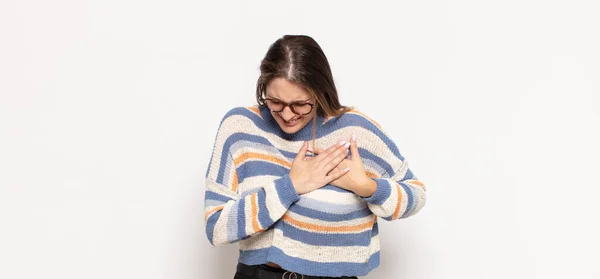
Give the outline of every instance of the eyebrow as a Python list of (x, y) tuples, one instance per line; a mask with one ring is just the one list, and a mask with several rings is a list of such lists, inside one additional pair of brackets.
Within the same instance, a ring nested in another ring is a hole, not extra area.
[[(295, 100), (289, 103), (302, 102), (309, 102), (310, 100), (311, 99), (308, 99), (304, 100)], [(270, 94), (266, 94), (268, 98), (271, 98), (276, 99), (282, 102), (284, 102), (284, 101), (276, 97), (271, 96)]]

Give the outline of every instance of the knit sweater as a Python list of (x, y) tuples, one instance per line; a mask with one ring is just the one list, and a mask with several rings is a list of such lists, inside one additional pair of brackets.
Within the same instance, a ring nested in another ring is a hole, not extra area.
[(233, 108), (225, 115), (220, 123), (205, 180), (205, 224), (207, 237), (212, 245), (217, 246), (233, 243), (239, 244), (239, 262), (252, 265), (274, 262), (287, 270), (302, 274), (318, 276), (364, 276), (380, 264), (380, 244), (377, 219), (394, 220), (408, 217), (415, 214), (424, 206), (426, 198), (425, 187), (408, 167), (407, 162), (393, 142), (378, 124), (357, 110), (353, 110), (337, 117), (317, 117), (316, 147), (325, 149), (342, 140), (348, 140), (356, 134), (358, 148), (366, 173), (377, 185), (375, 193), (369, 197), (362, 197), (352, 192), (329, 184), (305, 194), (298, 195), (289, 177), (292, 162), (305, 140), (312, 142), (312, 121), (294, 134), (287, 134), (280, 128), (268, 109), (263, 106)]

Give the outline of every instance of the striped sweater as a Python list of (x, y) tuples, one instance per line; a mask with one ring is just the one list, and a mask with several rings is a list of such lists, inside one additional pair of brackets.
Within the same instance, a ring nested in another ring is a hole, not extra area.
[(298, 195), (289, 178), (289, 171), (293, 160), (305, 140), (312, 141), (312, 121), (296, 133), (288, 134), (281, 130), (268, 109), (262, 106), (234, 108), (225, 115), (220, 124), (205, 179), (205, 224), (207, 237), (212, 245), (219, 246), (231, 243), (239, 243), (239, 262), (251, 265), (273, 262), (288, 270), (308, 275), (321, 276), (363, 276), (379, 265), (380, 249), (377, 219), (392, 220), (408, 217), (418, 212), (425, 204), (425, 188), (408, 167), (407, 162), (391, 139), (384, 133), (378, 124), (357, 110), (353, 110), (337, 117), (317, 117), (316, 146), (325, 149), (342, 140), (349, 140), (353, 134), (357, 136), (358, 149), (368, 176), (377, 182), (376, 192), (371, 197), (363, 197), (330, 184), (306, 194)]

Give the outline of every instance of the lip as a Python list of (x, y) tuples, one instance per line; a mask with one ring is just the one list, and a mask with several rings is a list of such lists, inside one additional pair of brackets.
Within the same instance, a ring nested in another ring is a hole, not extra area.
[(284, 126), (288, 127), (292, 127), (296, 126), (299, 122), (299, 119), (297, 119), (292, 122), (290, 122), (282, 121), (284, 125)]

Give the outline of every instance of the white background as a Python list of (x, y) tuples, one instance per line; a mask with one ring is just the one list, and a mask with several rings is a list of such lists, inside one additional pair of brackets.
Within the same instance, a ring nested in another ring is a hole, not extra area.
[(0, 4), (0, 278), (145, 278), (232, 278), (237, 258), (237, 246), (212, 248), (205, 235), (203, 221), (204, 177), (219, 120), (233, 106), (253, 105), (258, 66), (271, 43), (284, 34), (308, 34), (318, 41), (329, 59), (343, 104), (355, 106), (379, 122), (395, 141), (418, 177), (428, 185), (428, 203), (419, 214), (404, 220), (380, 223), (382, 241), (381, 266), (364, 278), (474, 278), (600, 278), (600, 179), (598, 175), (600, 152), (600, 10), (595, 1), (396, 1), (392, 2), (306, 1), (213, 1), (69, 0), (43, 1), (3, 0)]

